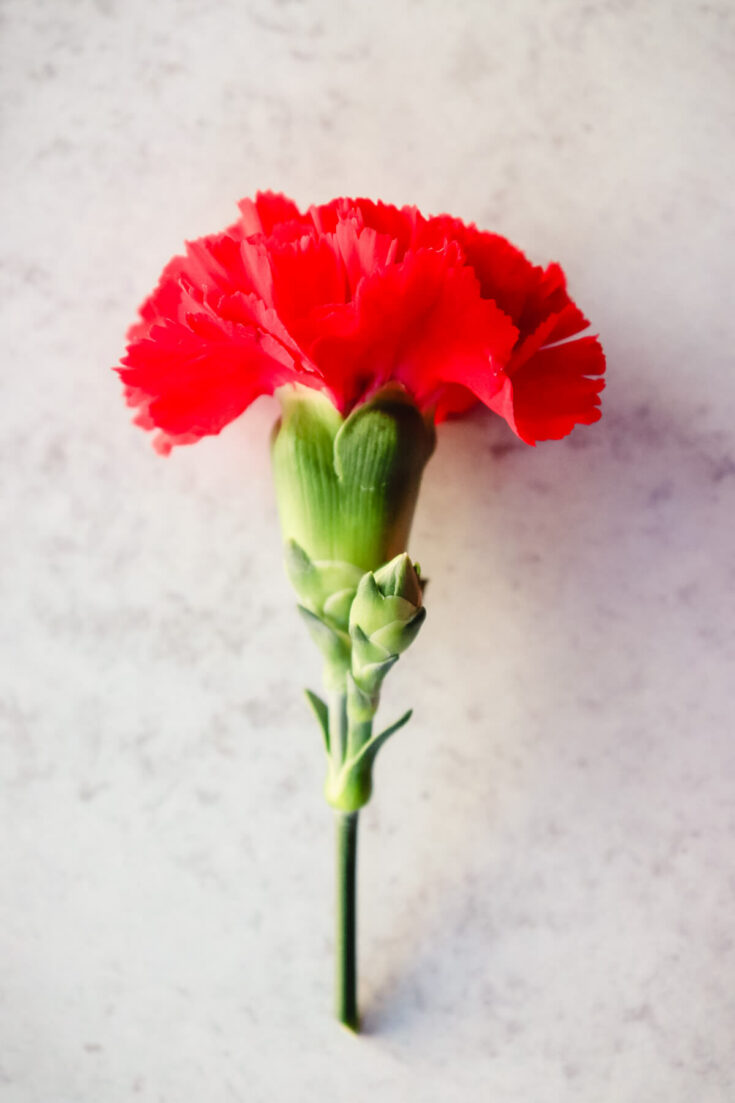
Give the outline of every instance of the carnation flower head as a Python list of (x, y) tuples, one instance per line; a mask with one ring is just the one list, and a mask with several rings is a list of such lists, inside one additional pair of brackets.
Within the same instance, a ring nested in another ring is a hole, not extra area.
[(605, 359), (597, 336), (583, 335), (589, 323), (568, 294), (560, 265), (535, 266), (508, 240), (446, 215), (425, 218), (415, 207), (397, 207), (364, 199), (340, 198), (302, 213), (290, 199), (267, 191), (240, 202), (240, 218), (224, 231), (187, 243), (186, 253), (171, 260), (128, 335), (129, 345), (118, 370), (140, 426), (157, 430), (154, 442), (159, 452), (219, 432), (260, 396), (292, 383), (323, 392), (343, 417), (388, 384), (400, 386), (426, 417), (438, 422), (482, 403), (504, 418), (518, 436), (528, 443), (566, 436), (575, 425), (598, 421)]

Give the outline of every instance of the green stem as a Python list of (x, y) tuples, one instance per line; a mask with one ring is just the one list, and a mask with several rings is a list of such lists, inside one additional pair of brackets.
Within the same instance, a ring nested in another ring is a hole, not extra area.
[(339, 1021), (351, 1030), (358, 1032), (356, 934), (356, 873), (358, 812), (347, 813), (336, 812), (336, 911), (335, 966), (335, 1014)]
[(343, 763), (346, 754), (348, 735), (348, 724), (346, 706), (346, 695), (344, 689), (330, 691), (329, 698), (329, 707), (328, 711), (329, 721), (330, 754), (335, 772), (338, 773)]

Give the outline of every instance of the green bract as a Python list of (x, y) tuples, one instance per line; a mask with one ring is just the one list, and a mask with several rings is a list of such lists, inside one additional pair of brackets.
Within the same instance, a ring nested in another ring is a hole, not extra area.
[(335, 627), (347, 631), (350, 609), (363, 572), (360, 568), (350, 563), (335, 561), (312, 561), (302, 547), (290, 539), (286, 545), (285, 563), (289, 578), (304, 607)]

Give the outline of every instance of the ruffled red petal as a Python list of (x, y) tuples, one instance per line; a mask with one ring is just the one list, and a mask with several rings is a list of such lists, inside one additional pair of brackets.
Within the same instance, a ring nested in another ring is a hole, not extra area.
[(558, 439), (569, 434), (576, 424), (590, 424), (600, 419), (600, 393), (604, 387), (604, 380), (600, 378), (605, 368), (605, 358), (598, 337), (589, 336), (540, 349), (511, 372), (510, 379), (512, 390), (512, 414), (505, 414), (517, 434), (529, 444), (546, 439)]
[(126, 385), (129, 401), (141, 409), (143, 427), (160, 429), (170, 437), (187, 437), (193, 439), (220, 432), (223, 427), (240, 415), (255, 398), (294, 378), (294, 369), (268, 355), (258, 332), (251, 326), (214, 320), (206, 315), (189, 315), (184, 323), (170, 321), (153, 327), (147, 336), (131, 345), (118, 373)]
[(185, 255), (172, 259), (129, 333), (129, 348), (119, 371), (142, 426), (162, 430), (157, 440), (161, 450), (219, 431), (257, 397), (291, 381), (324, 389), (344, 413), (389, 379), (399, 381), (436, 420), (461, 413), (480, 400), (504, 418), (528, 442), (565, 435), (575, 424), (597, 420), (604, 358), (597, 338), (570, 339), (584, 330), (588, 321), (568, 296), (563, 270), (555, 263), (542, 270), (504, 238), (445, 215), (426, 218), (416, 209), (360, 199), (340, 198), (302, 213), (289, 198), (268, 191), (240, 202), (240, 219), (223, 232), (188, 243)]
[(305, 224), (305, 218), (294, 202), (282, 194), (267, 191), (257, 193), (255, 200), (243, 199), (238, 204), (241, 214), (240, 228), (245, 236), (260, 234), (271, 235), (280, 225)]
[(408, 254), (400, 264), (388, 265), (363, 279), (354, 302), (340, 311), (332, 310), (319, 318), (319, 336), (310, 349), (312, 358), (318, 364), (339, 408), (348, 409), (391, 378), (403, 384), (422, 408), (433, 408), (447, 385), (460, 384), (485, 401), (502, 385), (503, 368), (518, 334), (509, 319), (492, 303), (482, 299), (473, 272), (460, 264), (458, 250), (450, 244), (442, 253), (426, 250)]

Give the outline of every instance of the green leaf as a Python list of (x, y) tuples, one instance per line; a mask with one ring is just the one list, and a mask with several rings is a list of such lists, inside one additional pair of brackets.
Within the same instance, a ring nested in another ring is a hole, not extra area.
[(307, 689), (304, 691), (308, 702), (319, 724), (323, 736), (326, 752), (329, 756), (330, 750), (329, 717), (328, 708), (326, 704), (318, 695)]
[(298, 605), (298, 610), (308, 629), (312, 638), (327, 661), (333, 664), (343, 664), (349, 662), (349, 638), (344, 634), (332, 628), (304, 606)]
[(378, 735), (372, 737), (370, 741), (366, 743), (350, 765), (352, 767), (367, 758), (372, 763), (380, 749), (386, 741), (409, 721), (414, 710), (410, 709), (395, 722)]

